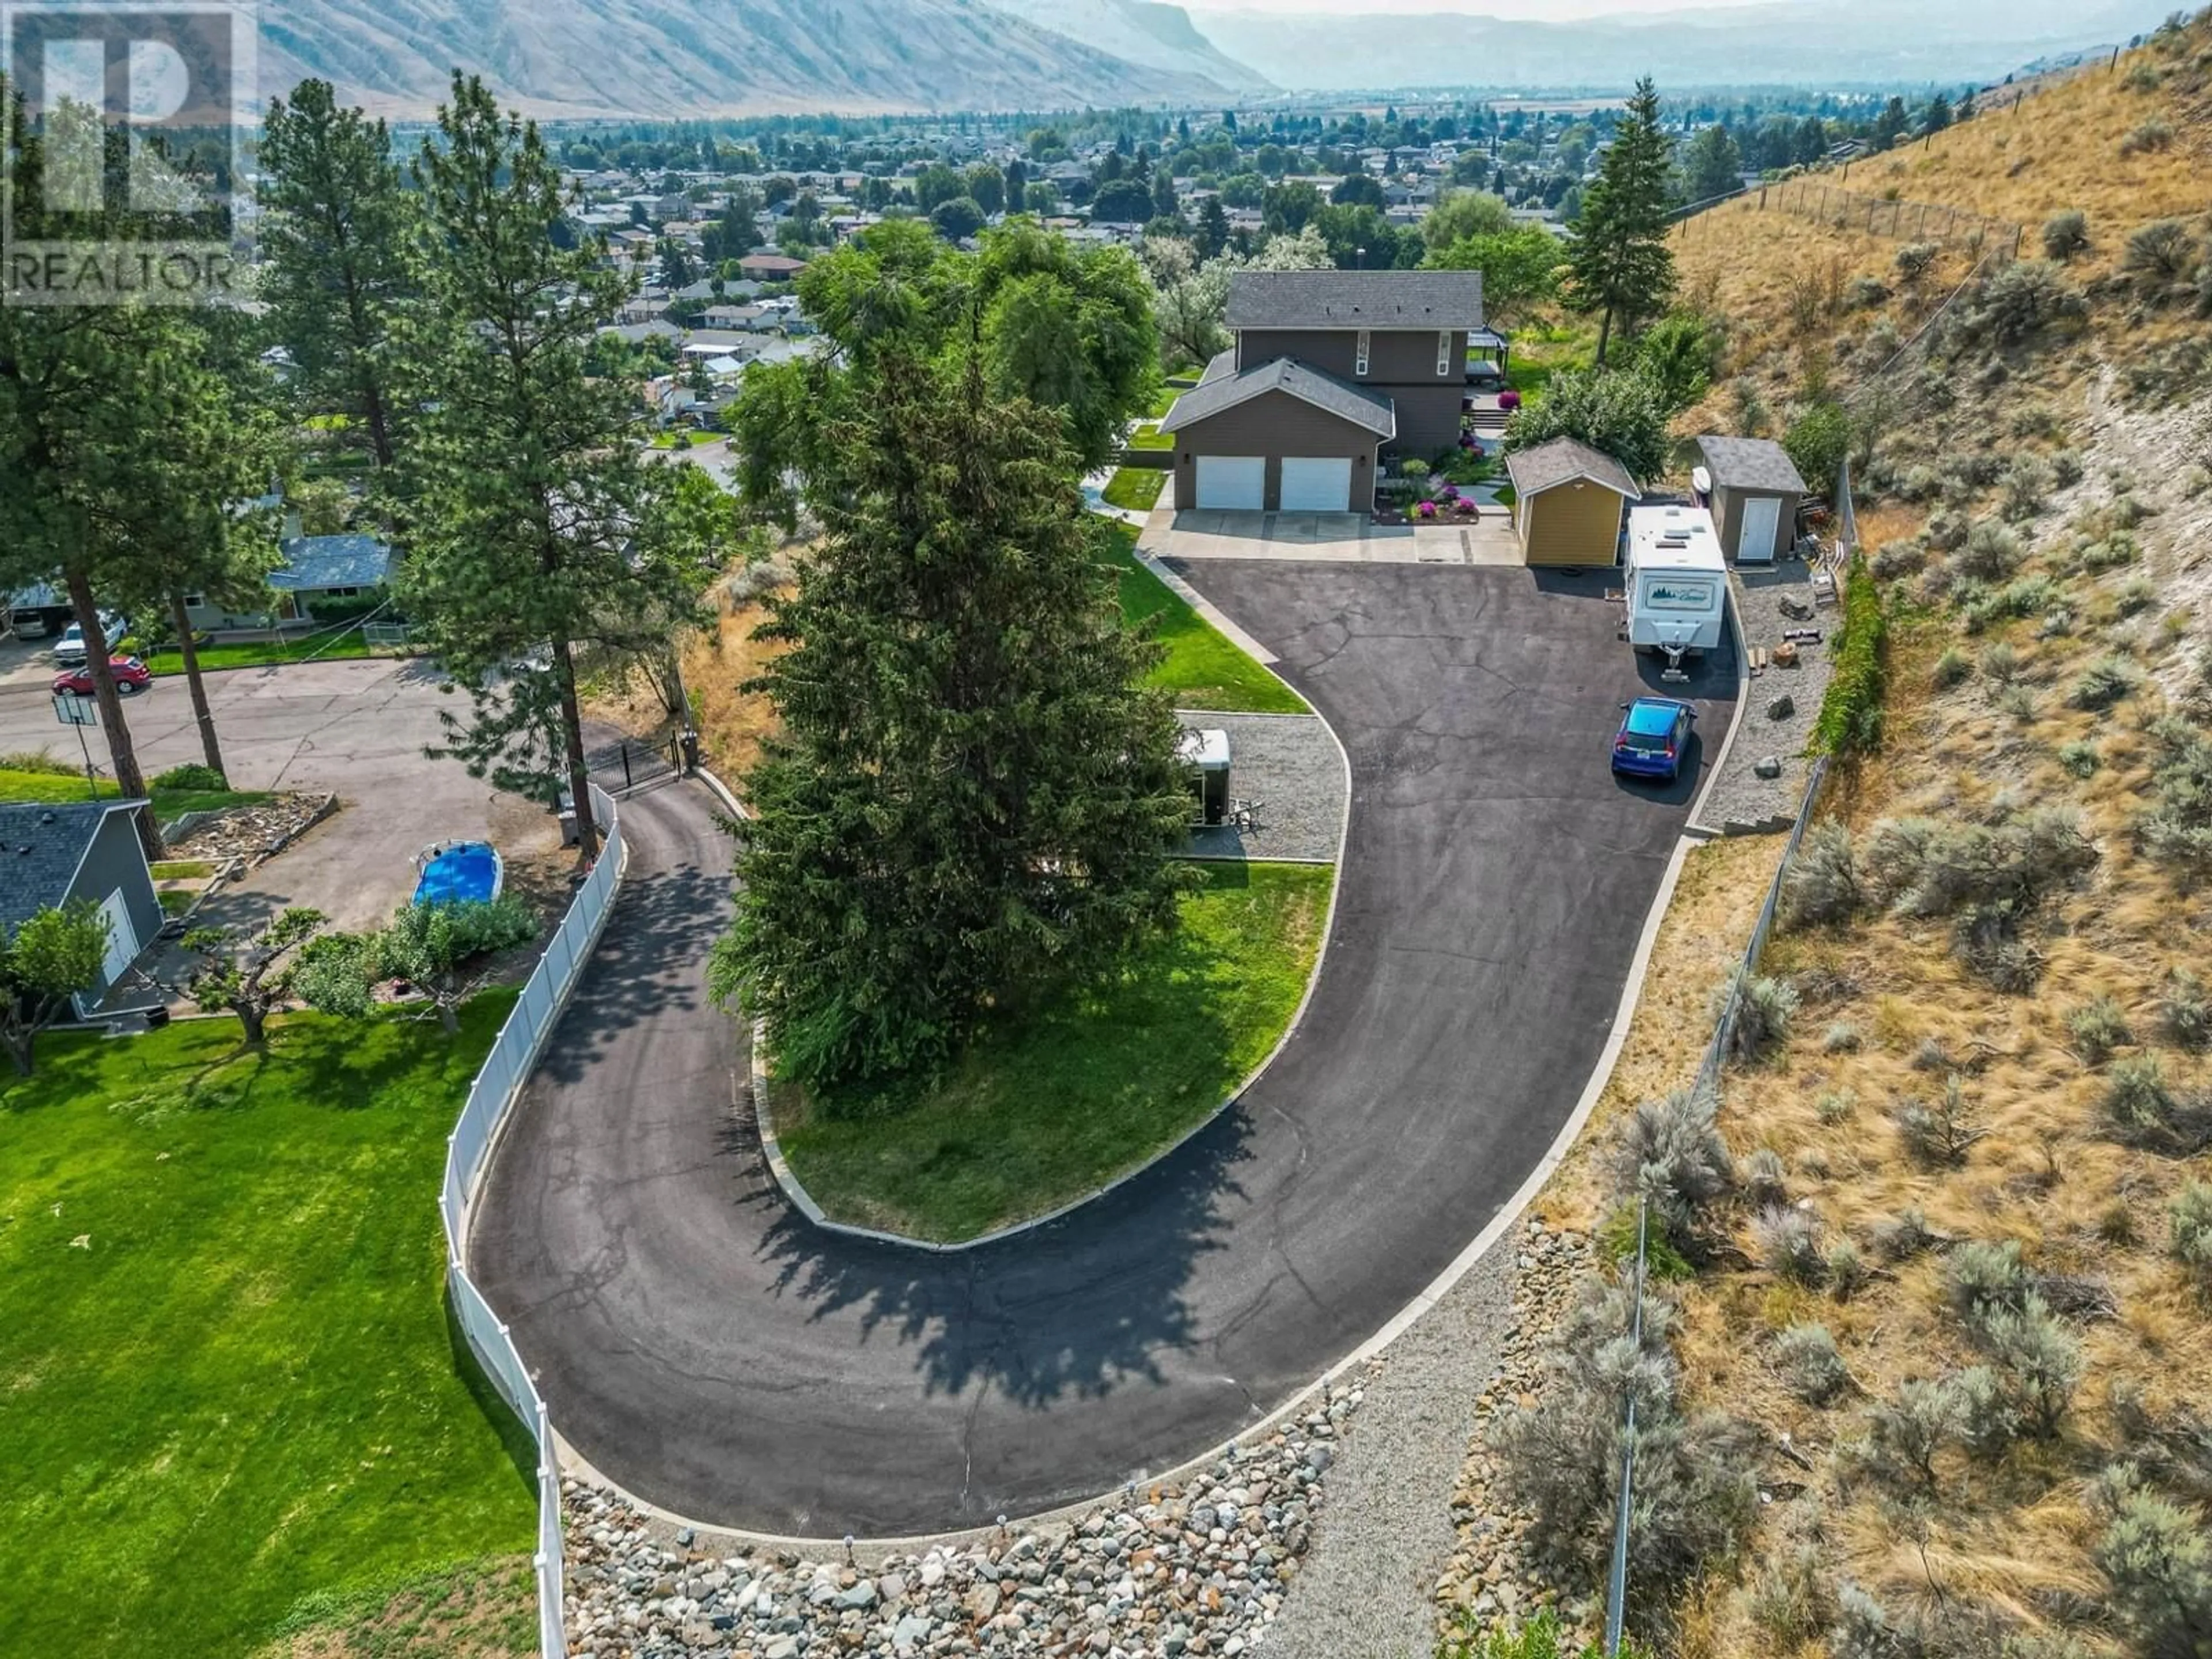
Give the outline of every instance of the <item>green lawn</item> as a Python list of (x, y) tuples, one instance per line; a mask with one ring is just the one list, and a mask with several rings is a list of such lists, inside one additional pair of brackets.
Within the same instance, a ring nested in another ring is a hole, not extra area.
[(1158, 1153), (1212, 1110), (1272, 1049), (1296, 1008), (1318, 951), (1333, 873), (1326, 866), (1200, 865), (1205, 884), (1183, 901), (1182, 928), (1137, 960), (1117, 985), (1098, 994), (1059, 998), (979, 1042), (945, 1082), (917, 1105), (890, 1115), (833, 1121), (810, 1114), (792, 1091), (779, 1091), (775, 1118), (783, 1151), (796, 1175), (831, 1217), (941, 1242), (974, 1237), (1066, 1204)]
[(460, 1039), (448, 1042), (434, 1023), (294, 1018), (273, 1024), (267, 1055), (241, 1054), (234, 1020), (189, 1020), (130, 1041), (48, 1036), (35, 1077), (0, 1085), (0, 1438), (7, 1451), (0, 1515), (11, 1566), (0, 1578), (0, 1624), (8, 1651), (135, 1659), (150, 1652), (242, 1656), (332, 1597), (376, 1595), (460, 1563), (527, 1552), (534, 1534), (533, 1449), (468, 1359), (442, 1299), (443, 1246), (436, 1206), (447, 1133), (513, 996), (501, 992), (468, 1006)]
[(1182, 395), (1182, 389), (1164, 386), (1148, 407), (1146, 413), (1154, 421), (1163, 418), (1168, 414), (1175, 403)]
[(1155, 635), (1167, 647), (1167, 657), (1151, 676), (1150, 683), (1172, 691), (1179, 706), (1192, 708), (1268, 713), (1304, 713), (1307, 706), (1291, 689), (1224, 636), (1134, 558), (1136, 527), (1117, 521), (1108, 526), (1114, 538), (1113, 558), (1125, 568), (1120, 588), (1123, 616), (1133, 623), (1155, 618)]
[[(392, 650), (388, 647), (369, 647), (362, 629), (355, 627), (335, 635), (323, 632), (312, 636), (276, 641), (262, 640), (201, 646), (198, 651), (198, 665), (204, 672), (295, 662), (313, 657), (319, 660), (362, 659)], [(143, 660), (157, 677), (182, 676), (184, 668), (181, 654), (174, 645), (163, 645), (144, 652)]]
[(156, 861), (149, 867), (155, 880), (186, 880), (206, 878), (213, 874), (215, 866), (211, 860), (186, 859)]
[(1174, 446), (1173, 435), (1160, 433), (1156, 426), (1148, 422), (1139, 425), (1129, 436), (1127, 447), (1131, 449), (1144, 450), (1170, 451)]
[(1102, 491), (1103, 499), (1110, 506), (1142, 512), (1148, 511), (1156, 505), (1168, 475), (1164, 470), (1145, 467), (1123, 467), (1116, 470)]
[[(81, 772), (0, 769), (0, 802), (77, 803), (91, 797)], [(216, 810), (225, 806), (263, 804), (274, 797), (267, 791), (155, 790), (151, 798), (156, 820), (167, 823), (189, 811)], [(102, 778), (98, 787), (100, 798), (112, 798), (118, 793), (112, 781)]]

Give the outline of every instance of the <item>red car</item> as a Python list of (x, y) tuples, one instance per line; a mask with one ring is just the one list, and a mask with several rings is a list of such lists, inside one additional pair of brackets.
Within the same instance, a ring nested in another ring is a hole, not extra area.
[[(109, 665), (119, 695), (131, 696), (150, 686), (154, 676), (138, 658), (117, 655), (110, 658)], [(70, 692), (82, 696), (94, 695), (94, 672), (88, 664), (58, 675), (52, 684), (54, 693)]]

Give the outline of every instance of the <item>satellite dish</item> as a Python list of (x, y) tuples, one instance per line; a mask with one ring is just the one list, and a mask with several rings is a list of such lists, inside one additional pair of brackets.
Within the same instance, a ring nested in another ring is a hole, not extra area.
[(1691, 478), (1693, 489), (1699, 496), (1710, 495), (1712, 488), (1711, 476), (1708, 470), (1701, 465), (1692, 469)]

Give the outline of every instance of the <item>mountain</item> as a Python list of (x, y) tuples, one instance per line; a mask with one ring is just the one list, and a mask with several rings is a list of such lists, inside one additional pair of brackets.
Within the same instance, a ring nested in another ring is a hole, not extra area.
[(1768, 0), (1763, 3), (1548, 22), (1460, 13), (1323, 15), (1195, 9), (1197, 28), (1220, 50), (1280, 86), (1298, 90), (1457, 86), (1523, 88), (1620, 87), (1647, 73), (1666, 86), (1976, 81), (2001, 76), (2026, 61), (2124, 40), (2157, 23), (2163, 3), (2076, 4), (2074, 0), (1956, 0), (1937, 8), (1920, 0)]
[[(539, 117), (696, 116), (838, 111), (854, 112), (1067, 107), (1173, 101), (1206, 103), (1254, 79), (1207, 44), (1177, 8), (1130, 0), (1010, 0), (1024, 15), (980, 0), (273, 0), (261, 9), (261, 74), (264, 93), (283, 94), (310, 74), (332, 81), (343, 99), (397, 118), (426, 115), (447, 94), (454, 65), (483, 75), (505, 100)], [(1039, 22), (1046, 15), (1078, 18), (1141, 56), (1132, 57)]]
[(1209, 80), (1229, 93), (1267, 89), (1267, 82), (1248, 67), (1224, 54), (1200, 32), (1182, 6), (1145, 0), (990, 0), (995, 6), (1037, 27), (1085, 44), (1137, 66)]

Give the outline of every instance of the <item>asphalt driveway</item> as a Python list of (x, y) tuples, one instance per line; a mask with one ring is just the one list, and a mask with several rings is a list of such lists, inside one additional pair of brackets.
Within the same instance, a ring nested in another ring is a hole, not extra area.
[[(624, 804), (634, 858), (616, 917), (489, 1174), (470, 1260), (575, 1450), (602, 1472), (652, 1502), (703, 1521), (787, 1534), (890, 1535), (987, 1522), (1090, 1496), (1202, 1451), (1293, 1395), (1415, 1296), (1498, 1211), (1567, 1118), (1604, 1043), (1637, 939), (1697, 781), (1660, 791), (1617, 783), (1607, 763), (1619, 703), (1645, 683), (1600, 596), (1604, 582), (1479, 567), (1209, 561), (1182, 574), (1282, 658), (1285, 674), (1335, 727), (1352, 759), (1354, 791), (1338, 916), (1301, 1032), (1250, 1093), (1161, 1166), (1060, 1222), (995, 1248), (940, 1256), (820, 1232), (788, 1211), (766, 1175), (743, 1099), (737, 1032), (705, 1000), (703, 957), (726, 915), (727, 852), (703, 787), (671, 782)], [(1717, 661), (1691, 687), (1717, 739), (1735, 675)]]

